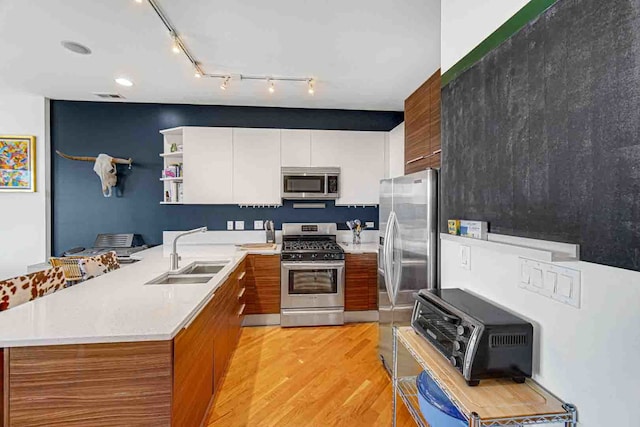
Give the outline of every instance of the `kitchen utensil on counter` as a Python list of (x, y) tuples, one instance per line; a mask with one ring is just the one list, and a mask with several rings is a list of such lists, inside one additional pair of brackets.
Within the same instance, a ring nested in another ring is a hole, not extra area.
[(268, 243), (275, 244), (275, 231), (274, 222), (271, 220), (266, 220), (264, 223), (264, 228), (266, 232), (266, 242)]
[(348, 227), (352, 232), (353, 236), (353, 244), (360, 244), (361, 242), (361, 231), (367, 228), (366, 225), (362, 226), (361, 220), (357, 219), (356, 219), (351, 221), (347, 221), (346, 223)]

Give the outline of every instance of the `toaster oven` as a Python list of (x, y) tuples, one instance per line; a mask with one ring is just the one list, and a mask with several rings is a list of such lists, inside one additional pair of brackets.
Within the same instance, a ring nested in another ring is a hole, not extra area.
[(478, 385), (482, 378), (509, 377), (520, 384), (532, 375), (533, 329), (531, 324), (499, 307), (460, 289), (438, 289), (436, 290), (422, 290), (416, 294), (412, 320), (412, 328), (436, 348), (465, 379), (468, 385)]

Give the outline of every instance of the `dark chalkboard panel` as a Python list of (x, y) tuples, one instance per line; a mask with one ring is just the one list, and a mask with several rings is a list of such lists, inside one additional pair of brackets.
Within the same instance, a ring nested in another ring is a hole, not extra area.
[(464, 218), (490, 221), (491, 232), (581, 244), (582, 260), (640, 271), (640, 0), (561, 0), (542, 15), (446, 86), (442, 90), (443, 161), (442, 230), (446, 229), (446, 218)]

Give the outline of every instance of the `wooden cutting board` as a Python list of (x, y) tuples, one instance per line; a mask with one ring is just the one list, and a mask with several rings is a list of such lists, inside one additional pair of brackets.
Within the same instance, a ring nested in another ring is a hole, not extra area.
[(276, 244), (266, 243), (249, 243), (245, 244), (239, 245), (240, 248), (245, 249), (255, 249), (270, 250), (274, 250), (278, 247), (277, 246)]

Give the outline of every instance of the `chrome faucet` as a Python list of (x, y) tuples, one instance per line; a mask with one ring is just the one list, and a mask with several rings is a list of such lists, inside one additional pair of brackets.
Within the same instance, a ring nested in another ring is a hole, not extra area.
[(176, 236), (173, 241), (172, 253), (170, 255), (170, 270), (177, 270), (179, 267), (179, 262), (180, 258), (177, 252), (177, 240), (181, 237), (191, 234), (194, 234), (200, 232), (204, 232), (208, 231), (206, 226), (184, 232)]

